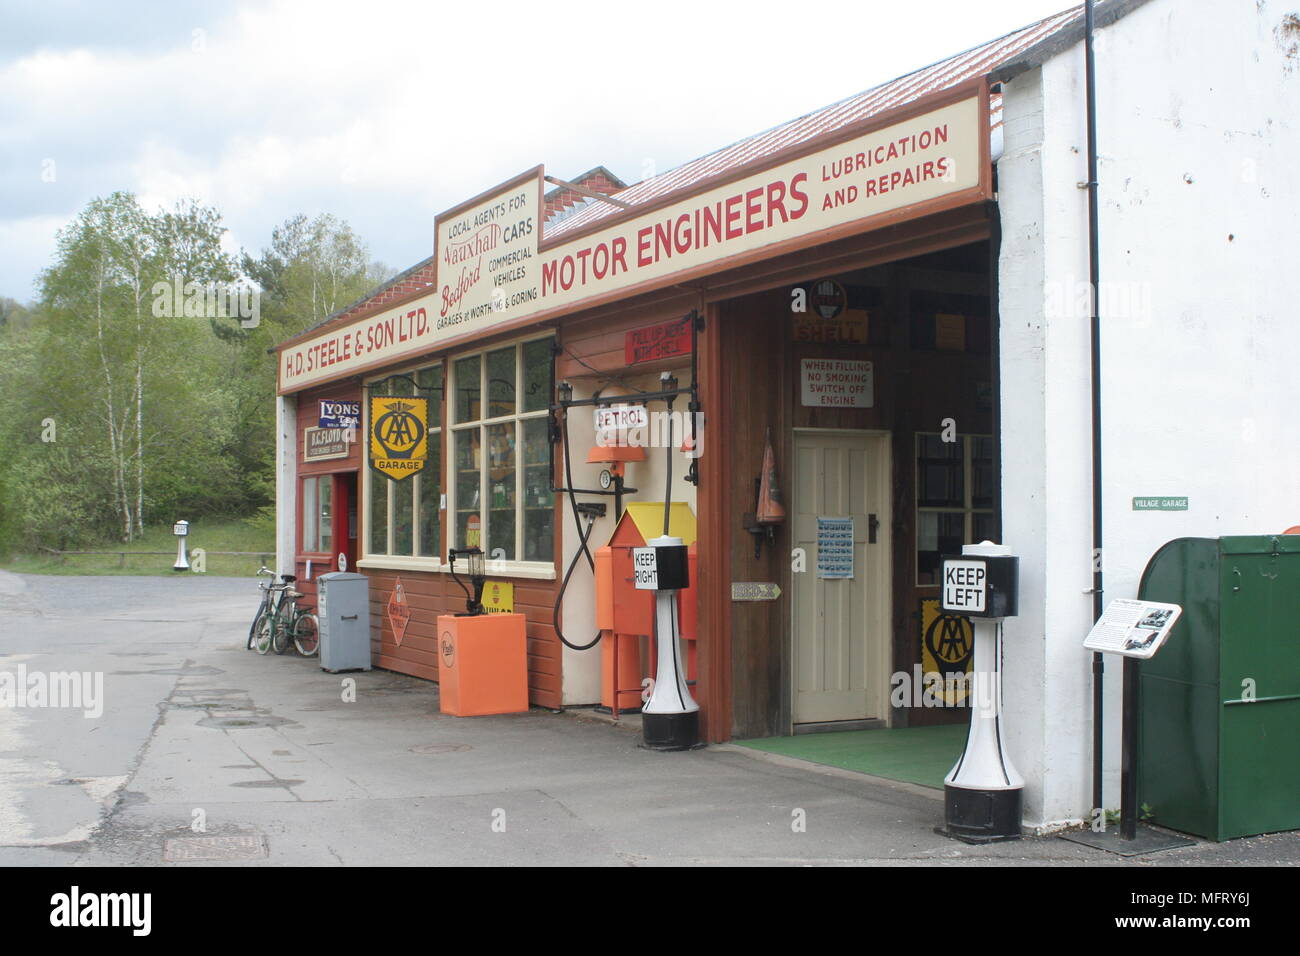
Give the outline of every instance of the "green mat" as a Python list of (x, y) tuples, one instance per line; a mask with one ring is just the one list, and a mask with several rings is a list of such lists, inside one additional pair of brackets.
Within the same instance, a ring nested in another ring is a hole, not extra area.
[(736, 741), (738, 745), (836, 767), (939, 789), (943, 788), (943, 780), (960, 756), (966, 740), (967, 728), (965, 723), (953, 725), (819, 733)]

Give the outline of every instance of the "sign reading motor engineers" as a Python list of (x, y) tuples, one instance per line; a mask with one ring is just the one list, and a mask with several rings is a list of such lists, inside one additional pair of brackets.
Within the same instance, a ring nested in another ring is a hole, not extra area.
[(609, 227), (540, 248), (541, 166), (437, 218), (437, 281), (433, 292), (390, 310), (284, 348), (280, 361), (281, 393), (428, 352), (444, 341), (466, 338), (496, 326), (570, 311), (580, 304), (611, 300), (630, 290), (642, 291), (863, 231), (879, 216), (901, 219), (942, 199), (957, 202), (987, 198), (988, 92), (982, 84), (935, 97), (942, 105), (639, 214), (620, 215)]

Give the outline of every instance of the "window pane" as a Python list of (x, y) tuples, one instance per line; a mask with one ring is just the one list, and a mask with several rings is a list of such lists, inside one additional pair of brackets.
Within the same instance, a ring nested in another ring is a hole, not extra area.
[(302, 551), (308, 553), (316, 551), (317, 533), (318, 527), (315, 519), (316, 511), (316, 481), (313, 477), (303, 480), (302, 487), (303, 497), (301, 510), (302, 518)]
[(418, 370), (415, 377), (421, 387), (418, 394), (429, 399), (429, 416), (428, 425), (430, 430), (438, 428), (441, 424), (441, 415), (443, 376), (443, 365), (435, 365)]
[(487, 364), (489, 405), (488, 417), (497, 417), (514, 414), (516, 409), (516, 350), (513, 346), (509, 348), (487, 353)]
[(942, 555), (960, 554), (965, 535), (964, 513), (918, 512), (918, 540), (917, 544), (918, 554), (917, 581), (918, 586), (938, 584)]
[(973, 530), (971, 543), (977, 543), (987, 540), (994, 540), (994, 523), (993, 514), (988, 512), (978, 512), (973, 514)]
[(414, 530), (413, 515), (414, 480), (408, 479), (400, 482), (394, 481), (390, 487), (393, 498), (393, 555), (413, 556), (413, 534)]
[(548, 467), (548, 421), (544, 418), (524, 421), (524, 549), (523, 560), (552, 562), (554, 558), (554, 524), (553, 495), (550, 490)]
[(372, 471), (369, 476), (370, 496), (370, 506), (368, 518), (369, 552), (373, 554), (386, 554), (388, 550), (388, 528), (387, 511), (389, 479)]
[(417, 479), (420, 485), (419, 523), (420, 533), (420, 556), (434, 556), (440, 553), (440, 484), (439, 480), (440, 472), (441, 434), (430, 435), (429, 458), (427, 466)]
[(993, 507), (994, 485), (992, 454), (993, 447), (991, 438), (972, 438), (972, 508), (989, 509)]
[(918, 435), (917, 488), (917, 503), (919, 507), (948, 507), (961, 508), (965, 506), (963, 449), (965, 440), (959, 437), (955, 442), (943, 442), (938, 435)]
[(459, 548), (482, 546), (479, 530), (481, 526), (480, 513), (480, 470), (481, 456), (479, 427), (454, 432), (455, 492), (456, 519), (455, 524), (455, 546)]
[(318, 493), (319, 503), (319, 550), (325, 552), (332, 552), (332, 477), (324, 476), (319, 479)]
[(523, 412), (546, 410), (552, 399), (550, 392), (551, 359), (552, 339), (543, 339), (526, 343), (523, 347), (524, 379)]
[(488, 452), (488, 494), (490, 505), (488, 525), (489, 541), (486, 551), (490, 558), (500, 549), (506, 561), (518, 559), (515, 547), (516, 473), (515, 422), (490, 425), (487, 430)]
[(455, 421), (460, 422), (474, 421), (481, 417), (481, 380), (480, 355), (458, 360), (455, 364), (456, 392), (456, 410)]

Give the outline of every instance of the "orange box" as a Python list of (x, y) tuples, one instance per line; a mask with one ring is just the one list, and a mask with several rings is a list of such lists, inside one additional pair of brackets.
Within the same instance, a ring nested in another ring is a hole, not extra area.
[(470, 616), (441, 615), (437, 618), (440, 673), (440, 712), (460, 716), (469, 716), (525, 712), (529, 709), (527, 666), (527, 650), (524, 615), (511, 613)]

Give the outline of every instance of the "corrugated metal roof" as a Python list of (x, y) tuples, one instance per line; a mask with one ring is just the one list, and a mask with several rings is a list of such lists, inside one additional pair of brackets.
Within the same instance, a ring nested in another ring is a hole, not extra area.
[[(862, 120), (905, 105), (923, 97), (986, 75), (1083, 17), (1082, 4), (1028, 26), (735, 143), (613, 194), (624, 203), (640, 204)], [(594, 202), (545, 230), (545, 239), (561, 237), (621, 212), (610, 203)], [(994, 128), (1001, 124), (1001, 94), (991, 95), (991, 121)]]

